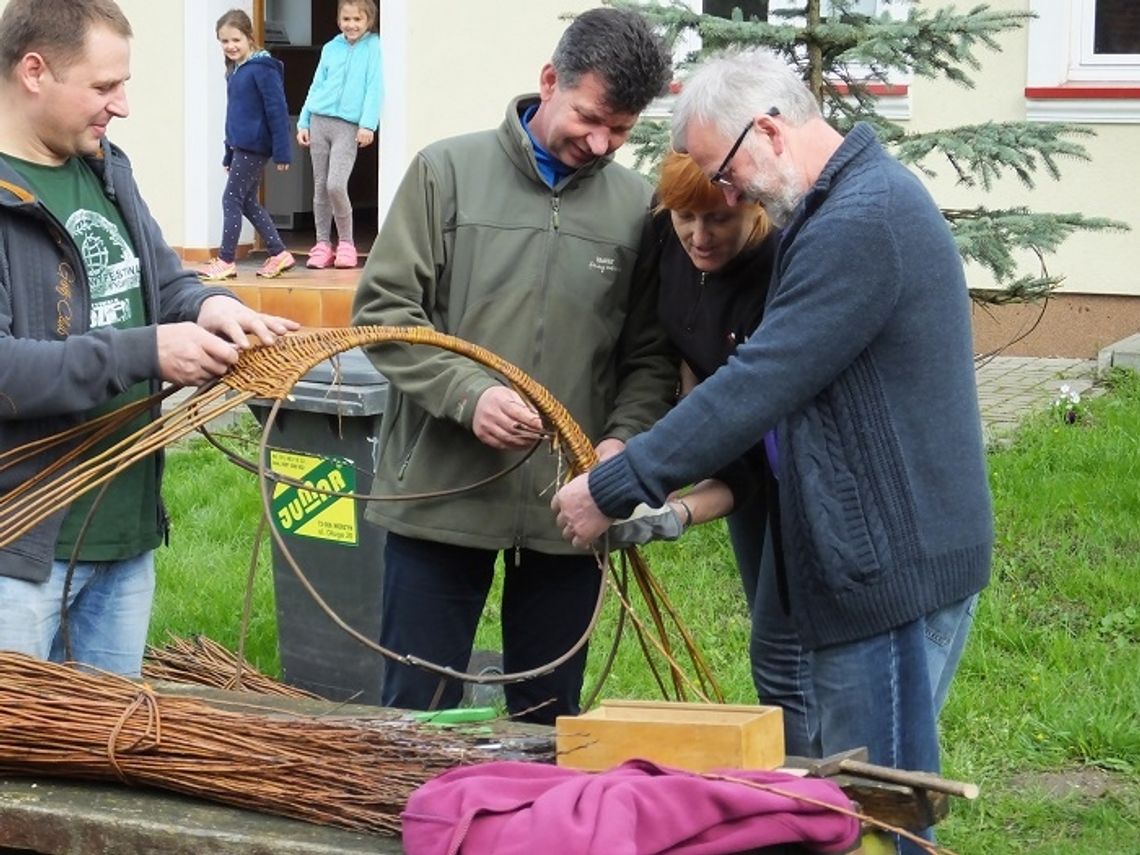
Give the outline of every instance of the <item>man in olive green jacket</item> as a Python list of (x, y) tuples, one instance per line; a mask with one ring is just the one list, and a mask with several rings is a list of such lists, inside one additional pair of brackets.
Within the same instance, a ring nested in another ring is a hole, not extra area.
[[(627, 438), (648, 427), (668, 408), (677, 366), (655, 317), (656, 285), (638, 263), (650, 188), (640, 176), (611, 161), (641, 111), (669, 80), (669, 54), (638, 14), (604, 7), (585, 13), (570, 25), (540, 76), (540, 93), (513, 100), (501, 127), (429, 145), (413, 159), (365, 267), (355, 302), (355, 324), (429, 326), (485, 346), (528, 372), (564, 403), (604, 457), (620, 450)], [(542, 449), (510, 474), (474, 489), (461, 490), (509, 468), (535, 443), (541, 423), (527, 403), (500, 378), (465, 357), (424, 346), (388, 344), (371, 348), (368, 355), (392, 385), (382, 424), (374, 494), (405, 495), (460, 490), (451, 495), (400, 502), (373, 501), (367, 518), (388, 529), (380, 642), (396, 652), (464, 671), (500, 549), (506, 551), (502, 612), (504, 667), (509, 673), (539, 668), (564, 654), (585, 632), (602, 578), (594, 557), (566, 545), (549, 510), (549, 493), (558, 475), (557, 459)], [(510, 712), (541, 723), (578, 711), (585, 648), (551, 673), (505, 687)], [(381, 696), (386, 705), (420, 709), (458, 704), (462, 686), (415, 667), (389, 663)]]

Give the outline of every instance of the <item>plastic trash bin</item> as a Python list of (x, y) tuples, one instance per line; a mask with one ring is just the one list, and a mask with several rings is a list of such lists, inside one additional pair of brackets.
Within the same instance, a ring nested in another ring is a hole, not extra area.
[[(300, 380), (279, 410), (267, 442), (266, 469), (339, 492), (369, 493), (378, 452), (379, 426), (387, 394), (387, 383), (358, 348), (337, 356), (337, 366), (326, 360)], [(363, 521), (364, 502), (349, 497), (337, 497), (278, 483), (272, 491), (272, 520), (298, 565), (327, 604), (350, 626), (369, 639), (378, 640), (382, 596), (384, 529)], [(305, 589), (273, 540), (272, 551), (280, 659), (285, 682), (333, 700), (378, 704), (385, 659), (340, 629)], [(251, 409), (262, 424), (268, 416), (270, 402), (252, 402)]]

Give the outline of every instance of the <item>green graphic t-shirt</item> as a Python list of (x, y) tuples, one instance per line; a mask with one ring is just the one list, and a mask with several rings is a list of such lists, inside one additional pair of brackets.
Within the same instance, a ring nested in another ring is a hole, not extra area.
[[(46, 166), (6, 156), (6, 160), (26, 181), (49, 211), (63, 224), (79, 249), (89, 287), (91, 329), (112, 326), (123, 330), (148, 324), (143, 296), (140, 263), (123, 220), (116, 206), (104, 194), (101, 181), (80, 158), (71, 158), (63, 166)], [(162, 536), (156, 483), (155, 456), (148, 456), (112, 479), (80, 544), (80, 561), (110, 561), (129, 558), (158, 546)], [(71, 503), (56, 546), (56, 559), (69, 560), (88, 512), (102, 490), (102, 485)], [(143, 381), (88, 414), (94, 417), (149, 395), (149, 384)], [(145, 413), (126, 429), (97, 446), (90, 454), (105, 450), (149, 421)]]

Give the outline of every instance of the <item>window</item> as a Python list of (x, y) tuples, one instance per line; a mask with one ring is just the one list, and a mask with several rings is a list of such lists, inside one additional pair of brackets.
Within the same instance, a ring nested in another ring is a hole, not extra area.
[(1026, 95), (1029, 120), (1101, 123), (1140, 123), (1140, 4), (1133, 0), (1030, 0), (1030, 9), (1037, 17), (1030, 22)]
[(769, 4), (768, 0), (703, 0), (699, 0), (695, 3), (691, 3), (690, 7), (705, 14), (731, 19), (734, 8), (740, 8), (744, 20), (755, 18), (759, 20), (767, 20)]
[[(756, 19), (768, 21), (771, 12), (784, 11), (799, 11), (803, 9), (803, 0), (685, 0), (694, 12), (730, 19), (735, 8), (739, 8), (744, 20)], [(893, 75), (890, 83), (874, 83), (868, 89), (878, 97), (877, 110), (885, 119), (904, 120), (910, 118), (909, 78)], [(907, 6), (911, 0), (852, 0), (847, 4), (851, 13), (876, 16), (886, 13), (896, 18), (905, 18)], [(699, 36), (688, 32), (677, 46), (676, 57), (681, 57), (700, 48)], [(658, 118), (670, 115), (672, 96), (655, 100), (645, 115)], [(822, 12), (826, 17), (830, 12), (830, 2), (824, 0)], [(796, 18), (782, 17), (779, 22), (795, 22)]]
[(1133, 0), (1097, 0), (1093, 5), (1091, 19), (1092, 31), (1091, 44), (1092, 48), (1091, 60), (1095, 61), (1101, 58), (1127, 58), (1135, 62), (1140, 62), (1140, 6)]

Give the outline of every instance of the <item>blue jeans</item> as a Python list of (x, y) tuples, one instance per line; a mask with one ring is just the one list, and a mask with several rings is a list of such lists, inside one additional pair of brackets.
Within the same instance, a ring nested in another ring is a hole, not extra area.
[[(945, 694), (961, 655), (978, 595), (973, 595), (890, 631), (855, 642), (813, 650), (812, 673), (820, 723), (818, 755), (824, 756), (866, 745), (871, 763), (905, 769), (938, 772), (940, 767), (937, 718), (940, 703), (935, 693)], [(904, 855), (921, 852), (915, 845), (899, 840), (898, 851)]]
[(936, 715), (940, 714), (948, 693), (951, 682), (959, 664), (974, 617), (978, 594), (974, 594), (963, 601), (953, 604), (926, 616), (925, 621), (927, 664), (931, 684)]
[[(77, 563), (68, 592), (67, 626), (72, 658), (83, 665), (129, 677), (140, 675), (155, 586), (154, 553), (150, 550), (136, 557), (119, 561)], [(40, 659), (61, 662), (67, 657), (61, 621), (61, 605), (68, 564), (64, 561), (54, 561), (48, 580), (40, 583), (0, 576), (0, 649), (24, 653)]]
[(762, 497), (757, 497), (745, 503), (728, 517), (728, 530), (752, 617), (749, 651), (753, 680), (760, 702), (782, 707), (786, 755), (814, 756), (815, 737), (818, 724), (811, 678), (811, 652), (803, 648), (790, 617), (785, 613), (779, 597), (772, 535), (767, 525), (766, 512)]
[[(492, 582), (497, 551), (465, 547), (409, 538), (389, 532), (386, 539), (380, 643), (395, 652), (465, 672), (469, 662), (476, 630)], [(567, 651), (583, 635), (596, 603), (603, 575), (592, 555), (552, 555), (524, 549), (519, 552), (517, 566), (514, 550), (505, 553), (501, 618), (504, 672), (527, 671), (552, 661)], [(572, 658), (547, 674), (503, 686), (509, 712), (524, 721), (552, 724), (557, 716), (578, 714), (587, 651), (584, 645)], [(460, 704), (463, 684), (422, 669), (389, 661), (385, 666), (381, 704), (413, 709), (446, 708)]]

